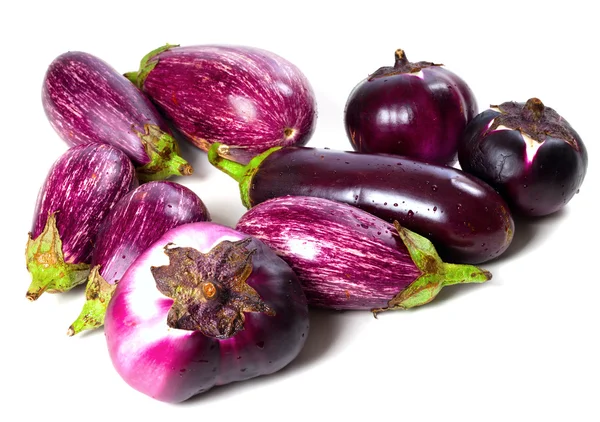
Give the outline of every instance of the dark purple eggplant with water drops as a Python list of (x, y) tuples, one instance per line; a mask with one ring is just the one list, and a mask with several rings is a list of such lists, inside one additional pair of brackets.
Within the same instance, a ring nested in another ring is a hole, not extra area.
[(305, 147), (273, 148), (256, 157), (246, 166), (224, 159), (219, 152), (226, 147), (215, 143), (207, 154), (211, 163), (231, 176), (240, 183), (240, 191), (243, 203), (248, 209), (271, 198), (288, 195), (320, 197), (350, 204), (392, 223), (396, 221), (408, 229), (427, 237), (435, 246), (442, 259), (458, 263), (478, 264), (495, 258), (506, 250), (513, 239), (514, 223), (507, 204), (496, 191), (480, 180), (455, 168), (434, 165), (402, 157), (378, 154), (366, 154)]
[(103, 222), (97, 234), (91, 260), (91, 271), (86, 287), (86, 300), (80, 315), (67, 331), (69, 336), (85, 330), (95, 329), (103, 324), (106, 308), (118, 281), (136, 258), (148, 247), (168, 230), (183, 224), (210, 220), (210, 215), (203, 202), (193, 191), (182, 185), (168, 181), (151, 181), (140, 186), (123, 197), (113, 208)]
[(387, 153), (410, 157), (441, 165), (452, 165), (456, 162), (458, 143), (461, 135), (468, 122), (477, 114), (477, 103), (474, 95), (465, 81), (442, 65), (429, 62), (409, 62), (403, 50), (396, 50), (394, 66), (380, 68), (358, 84), (351, 92), (345, 107), (344, 119), (346, 132), (355, 151), (369, 153)]
[(262, 242), (231, 228), (208, 222), (201, 222), (182, 225), (168, 231), (136, 259), (119, 282), (107, 309), (104, 328), (110, 357), (117, 372), (131, 387), (155, 399), (167, 402), (182, 402), (213, 387), (273, 373), (288, 365), (300, 352), (308, 335), (309, 323), (306, 297), (296, 276), (290, 267)]
[(64, 141), (70, 146), (93, 143), (102, 143), (109, 144), (125, 152), (136, 166), (139, 178), (144, 181), (164, 179), (174, 175), (190, 175), (193, 169), (179, 154), (178, 144), (172, 136), (169, 128), (150, 100), (129, 81), (105, 62), (90, 54), (83, 52), (67, 52), (57, 57), (50, 65), (45, 75), (42, 98), (45, 112), (52, 126)]
[(26, 297), (33, 302), (45, 291), (52, 293), (67, 291), (84, 282), (89, 272), (89, 262), (93, 246), (93, 241), (103, 219), (117, 202), (126, 194), (137, 186), (134, 167), (129, 159), (123, 152), (108, 145), (93, 144), (71, 147), (53, 164), (39, 192), (35, 209), (32, 227), (26, 249), (26, 264), (32, 278)]
[(483, 283), (492, 277), (490, 273), (475, 266), (446, 263), (440, 259), (433, 246), (427, 239), (400, 226), (397, 222), (393, 225), (352, 206), (317, 197), (287, 196), (272, 199), (258, 205), (245, 213), (237, 224), (236, 229), (259, 239), (270, 247), (291, 266), (300, 279), (310, 306), (338, 309), (369, 309), (376, 313), (394, 309), (407, 309), (430, 303), (444, 286), (466, 283)]
[(253, 156), (273, 146), (302, 145), (306, 144), (314, 131), (316, 124), (316, 101), (312, 88), (303, 73), (294, 64), (270, 51), (246, 46), (202, 45), (181, 47), (174, 45), (167, 45), (151, 52), (142, 59), (139, 70), (125, 75), (147, 94), (182, 134), (195, 145), (205, 151), (216, 141), (231, 145), (229, 158), (245, 163)]
[(556, 212), (566, 205), (580, 189), (586, 174), (588, 162), (587, 150), (579, 135), (564, 118), (553, 109), (544, 105), (538, 98), (531, 98), (526, 103), (507, 102), (494, 106), (478, 115), (467, 128), (460, 144), (459, 153), (459, 161), (462, 169), (482, 179), (498, 190), (508, 202), (514, 212), (526, 216), (542, 216)]

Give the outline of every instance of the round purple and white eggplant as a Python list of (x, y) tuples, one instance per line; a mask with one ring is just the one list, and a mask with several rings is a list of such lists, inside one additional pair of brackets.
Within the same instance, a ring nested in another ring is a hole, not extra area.
[(587, 150), (581, 138), (568, 122), (553, 109), (544, 105), (538, 98), (531, 98), (526, 103), (507, 102), (494, 106), (478, 115), (468, 126), (459, 145), (458, 155), (461, 168), (488, 183), (503, 195), (514, 213), (530, 217), (544, 216), (556, 212), (565, 206), (579, 190), (586, 175), (588, 160)]
[(26, 261), (32, 280), (26, 296), (31, 301), (35, 300), (45, 291), (52, 292), (64, 292), (86, 281), (89, 270), (89, 261), (93, 245), (93, 241), (102, 221), (109, 211), (124, 195), (137, 186), (138, 182), (135, 176), (135, 170), (129, 158), (121, 151), (109, 145), (96, 144), (71, 147), (53, 164), (38, 195), (32, 226), (26, 249)]
[(136, 259), (119, 282), (107, 309), (104, 328), (110, 357), (118, 373), (133, 388), (155, 399), (167, 402), (182, 402), (215, 386), (273, 373), (288, 365), (298, 354), (304, 345), (309, 327), (307, 302), (298, 279), (290, 267), (262, 242), (231, 228), (208, 222), (200, 222), (182, 225), (168, 231)]
[(93, 143), (102, 143), (109, 144), (125, 152), (136, 165), (139, 179), (144, 181), (164, 179), (174, 175), (188, 175), (192, 173), (192, 168), (179, 154), (179, 148), (168, 127), (150, 100), (122, 75), (102, 60), (86, 52), (67, 52), (57, 57), (50, 65), (45, 76), (42, 95), (44, 110), (52, 126), (64, 141), (70, 146)]
[(100, 327), (103, 323), (107, 306), (118, 281), (136, 258), (148, 247), (168, 230), (183, 224), (210, 220), (210, 215), (201, 199), (192, 191), (183, 185), (168, 181), (151, 181), (140, 186), (123, 197), (112, 209), (103, 222), (97, 234), (91, 260), (91, 270), (86, 287), (86, 301), (78, 318), (70, 327), (67, 334), (71, 336), (82, 331)]
[(393, 225), (353, 206), (316, 197), (286, 196), (272, 199), (257, 205), (245, 213), (237, 224), (236, 229), (259, 239), (269, 246), (293, 268), (302, 283), (309, 305), (317, 307), (339, 309), (369, 309), (376, 314), (384, 310), (412, 308), (431, 302), (444, 286), (465, 283), (483, 283), (492, 277), (490, 273), (475, 266), (446, 263), (442, 261), (429, 240), (400, 226), (397, 222)]
[(316, 124), (316, 101), (312, 88), (304, 75), (296, 66), (280, 56), (266, 50), (245, 46), (201, 45), (182, 47), (167, 45), (153, 51), (142, 59), (139, 71), (126, 74), (128, 78), (144, 91), (164, 113), (177, 129), (195, 145), (206, 151), (213, 142), (222, 142), (231, 146), (229, 158), (245, 164), (255, 155), (275, 146), (302, 145), (306, 144), (314, 131)]

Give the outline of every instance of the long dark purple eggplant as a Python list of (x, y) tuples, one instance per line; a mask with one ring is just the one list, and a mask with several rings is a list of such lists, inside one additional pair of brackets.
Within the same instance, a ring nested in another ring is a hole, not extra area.
[(433, 246), (427, 239), (403, 227), (396, 222), (395, 226), (353, 206), (317, 197), (287, 196), (268, 200), (247, 211), (237, 224), (236, 229), (257, 238), (272, 248), (297, 273), (310, 306), (338, 309), (369, 309), (376, 313), (384, 310), (413, 308), (431, 302), (444, 286), (466, 283), (481, 283), (491, 278), (491, 273), (474, 266), (445, 263), (440, 259)]
[(91, 262), (91, 271), (86, 288), (86, 300), (80, 315), (68, 330), (68, 335), (73, 335), (81, 331), (97, 328), (103, 324), (106, 308), (118, 281), (136, 258), (148, 247), (170, 229), (183, 224), (210, 220), (210, 214), (202, 201), (194, 192), (182, 185), (167, 181), (153, 181), (140, 186), (123, 197), (114, 207), (103, 222), (97, 234)]
[(89, 263), (94, 237), (103, 219), (114, 205), (127, 193), (138, 185), (133, 165), (128, 157), (121, 151), (109, 145), (93, 144), (71, 147), (53, 164), (39, 193), (33, 219), (32, 227), (26, 249), (26, 261), (32, 280), (26, 296), (31, 301), (36, 300), (44, 291), (53, 292), (64, 292), (84, 282), (89, 272)]
[(450, 262), (477, 264), (493, 259), (503, 253), (512, 241), (514, 229), (514, 223), (507, 204), (495, 190), (480, 180), (457, 169), (389, 155), (369, 154), (302, 147), (273, 148), (257, 156), (247, 166), (225, 159), (227, 146), (214, 144), (207, 153), (210, 162), (239, 182), (242, 201), (248, 209), (271, 198), (288, 195), (320, 197), (350, 204), (381, 218), (390, 223), (397, 221), (404, 227), (428, 238), (435, 246), (441, 257)]
[(136, 165), (139, 179), (144, 181), (164, 179), (172, 175), (188, 175), (192, 173), (192, 168), (179, 154), (179, 148), (168, 127), (150, 100), (126, 78), (102, 60), (90, 54), (82, 52), (67, 52), (57, 57), (50, 65), (46, 73), (43, 85), (43, 106), (51, 125), (69, 146), (93, 143), (104, 143), (112, 145), (125, 152)]

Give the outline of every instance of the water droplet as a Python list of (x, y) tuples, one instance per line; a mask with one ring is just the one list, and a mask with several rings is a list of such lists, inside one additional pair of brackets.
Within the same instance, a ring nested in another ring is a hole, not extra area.
[(394, 207), (397, 207), (398, 205), (398, 203), (394, 203)]
[(523, 188), (527, 188), (528, 186), (529, 185), (525, 184), (524, 183)]
[(387, 202), (384, 202), (384, 206), (387, 206)]
[(180, 368), (180, 373), (185, 373), (186, 371), (185, 367), (184, 369), (183, 367), (181, 370)]
[(172, 208), (172, 205), (170, 204), (167, 205), (168, 208)]
[(437, 211), (437, 206), (434, 206), (433, 209), (434, 212)]
[(580, 189), (577, 189), (576, 194), (579, 194), (580, 193)]
[(126, 255), (122, 255), (122, 259), (126, 259)]
[(238, 355), (237, 360), (239, 360), (243, 357), (239, 356)]
[(247, 368), (243, 368), (239, 371), (244, 372), (248, 369)]
[(264, 341), (259, 341), (261, 342), (257, 342), (256, 345), (258, 348), (263, 349), (265, 344)]
[(414, 216), (414, 212), (411, 210), (409, 210), (407, 214), (409, 217), (413, 217)]
[(364, 229), (368, 229), (368, 225), (363, 223), (362, 222), (361, 227)]
[(356, 200), (358, 200), (359, 196), (360, 195), (355, 195), (354, 198)]
[(436, 185), (432, 185), (431, 188), (433, 192), (434, 190), (434, 192), (438, 190), (438, 186)]
[(376, 233), (379, 235), (381, 235), (381, 232), (379, 231)]

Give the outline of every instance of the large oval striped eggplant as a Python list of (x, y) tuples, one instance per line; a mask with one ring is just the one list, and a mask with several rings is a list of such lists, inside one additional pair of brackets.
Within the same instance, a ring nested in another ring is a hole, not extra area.
[(376, 314), (381, 311), (393, 309), (406, 309), (429, 303), (444, 286), (462, 283), (480, 283), (492, 278), (490, 273), (475, 266), (445, 263), (440, 259), (433, 246), (427, 239), (400, 226), (397, 222), (393, 225), (353, 206), (315, 197), (286, 196), (272, 199), (257, 205), (245, 213), (237, 224), (236, 229), (255, 237), (267, 244), (292, 267), (302, 283), (309, 305), (316, 307), (339, 309), (370, 309)]
[(44, 110), (52, 126), (64, 141), (70, 146), (93, 143), (105, 143), (116, 147), (126, 153), (137, 167), (138, 176), (142, 181), (164, 179), (172, 175), (188, 175), (192, 173), (192, 168), (179, 154), (179, 148), (168, 127), (150, 100), (123, 76), (102, 60), (86, 52), (67, 52), (57, 57), (50, 65), (45, 76), (42, 95)]
[(210, 214), (202, 201), (193, 191), (182, 185), (167, 181), (154, 181), (142, 185), (127, 194), (115, 205), (102, 224), (96, 237), (91, 263), (91, 271), (86, 288), (86, 301), (79, 317), (68, 330), (68, 335), (73, 335), (83, 330), (93, 329), (103, 325), (106, 308), (118, 281), (136, 258), (148, 247), (170, 229), (183, 224), (210, 220)]
[(308, 80), (296, 66), (276, 54), (261, 49), (243, 46), (203, 45), (183, 47), (167, 45), (148, 54), (141, 62), (140, 70), (126, 75), (146, 93), (172, 122), (177, 129), (199, 148), (207, 150), (213, 142), (226, 143), (232, 147), (228, 158), (246, 164), (254, 155), (275, 146), (302, 145), (306, 144), (314, 131), (316, 124), (316, 100)]
[(109, 145), (92, 144), (71, 147), (53, 164), (39, 193), (35, 210), (32, 227), (26, 249), (27, 267), (33, 278), (26, 297), (30, 300), (36, 300), (44, 291), (53, 292), (64, 292), (84, 282), (89, 272), (89, 261), (92, 251), (94, 237), (103, 219), (114, 205), (127, 193), (138, 185), (133, 165), (128, 157), (121, 151)]

